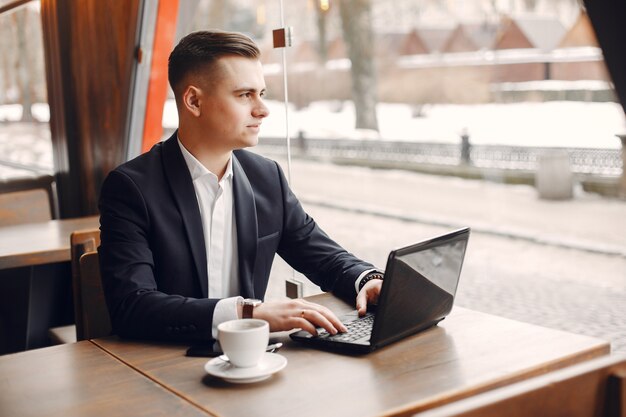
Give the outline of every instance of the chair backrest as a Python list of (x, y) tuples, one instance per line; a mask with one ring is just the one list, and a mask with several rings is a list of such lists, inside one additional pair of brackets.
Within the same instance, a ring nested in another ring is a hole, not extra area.
[(27, 223), (47, 221), (57, 217), (57, 208), (54, 178), (47, 175), (41, 177), (0, 181), (0, 226), (6, 226)]
[(82, 255), (88, 252), (96, 251), (100, 243), (100, 231), (97, 229), (90, 229), (86, 230), (81, 230), (73, 232), (70, 236), (71, 260), (72, 282), (77, 340), (85, 340), (84, 332), (85, 328), (83, 308), (82, 284), (80, 264), (80, 259)]
[(626, 355), (611, 355), (592, 360), (517, 383), (480, 394), (427, 411), (415, 414), (420, 417), (490, 417), (501, 416), (514, 417), (531, 416), (554, 417), (560, 416), (577, 417), (626, 417)]
[(47, 221), (52, 219), (51, 212), (48, 203), (48, 198), (46, 192), (41, 189), (35, 189), (33, 190), (9, 192), (0, 194), (0, 226), (7, 226), (21, 224)]
[(111, 335), (112, 329), (108, 309), (105, 301), (100, 272), (98, 252), (92, 251), (82, 255), (80, 259), (80, 295), (82, 302), (82, 338), (78, 337), (78, 330), (77, 333), (77, 340), (91, 339)]

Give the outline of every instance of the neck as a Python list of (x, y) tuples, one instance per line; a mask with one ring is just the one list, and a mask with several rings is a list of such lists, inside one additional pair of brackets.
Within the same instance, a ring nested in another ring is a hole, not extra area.
[(232, 156), (232, 150), (221, 150), (212, 148), (205, 138), (197, 138), (192, 134), (190, 134), (179, 129), (178, 136), (179, 139), (185, 148), (206, 168), (221, 180), (226, 170), (229, 161)]
[(220, 155), (219, 156), (213, 155), (198, 156), (192, 153), (197, 160), (211, 172), (217, 176), (219, 181), (221, 180), (226, 171), (229, 160), (232, 155), (230, 151), (226, 154)]

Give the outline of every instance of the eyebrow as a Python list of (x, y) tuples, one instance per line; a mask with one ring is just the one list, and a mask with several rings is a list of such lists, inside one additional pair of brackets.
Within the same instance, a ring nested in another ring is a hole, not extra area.
[(266, 88), (261, 89), (260, 91), (255, 88), (249, 87), (239, 87), (241, 88), (237, 88), (233, 91), (236, 93), (247, 92), (257, 93), (256, 92), (262, 93), (266, 92)]

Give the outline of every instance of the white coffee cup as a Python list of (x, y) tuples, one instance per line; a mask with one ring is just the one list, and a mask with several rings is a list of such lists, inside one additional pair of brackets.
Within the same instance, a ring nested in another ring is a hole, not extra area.
[(269, 325), (267, 321), (258, 319), (238, 319), (225, 322), (218, 325), (218, 338), (222, 349), (229, 359), (231, 364), (237, 367), (253, 367), (257, 365), (265, 352), (269, 341)]

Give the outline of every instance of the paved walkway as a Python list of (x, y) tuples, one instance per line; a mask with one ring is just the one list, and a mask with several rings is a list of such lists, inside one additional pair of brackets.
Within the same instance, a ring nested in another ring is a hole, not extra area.
[[(295, 160), (292, 168), (293, 188), (307, 210), (328, 233), (352, 252), (383, 267), (389, 250), (461, 226), (473, 227), (458, 294), (458, 305), (531, 323), (611, 340), (613, 351), (626, 351), (626, 210), (626, 201), (611, 200), (580, 192), (573, 200), (557, 202), (538, 200), (534, 188), (394, 171), (384, 171)], [(281, 260), (277, 260), (270, 295), (283, 295), (282, 277), (290, 274), (289, 269)], [(320, 291), (307, 282), (305, 295)]]

